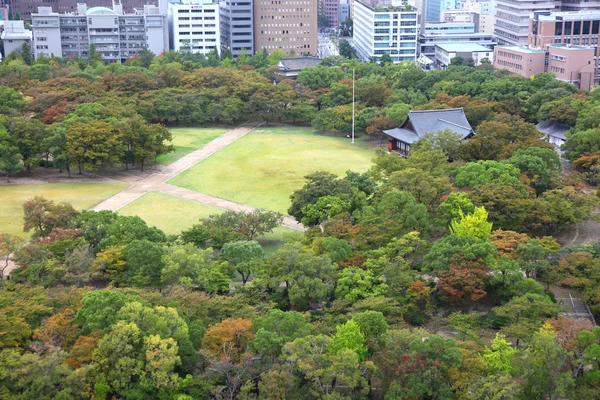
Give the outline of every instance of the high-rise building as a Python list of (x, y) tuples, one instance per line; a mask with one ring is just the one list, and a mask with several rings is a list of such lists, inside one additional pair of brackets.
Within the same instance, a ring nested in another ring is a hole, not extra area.
[(169, 33), (170, 39), (170, 48), (176, 51), (188, 51), (194, 53), (207, 54), (215, 49), (221, 51), (221, 43), (219, 9), (219, 4), (208, 0), (181, 0), (178, 2), (170, 2), (168, 6)]
[(425, 22), (437, 22), (441, 21), (442, 0), (425, 0)]
[(494, 33), (498, 39), (499, 44), (524, 45), (528, 44), (529, 20), (529, 14), (532, 12), (545, 11), (551, 11), (559, 8), (560, 3), (553, 0), (546, 1), (528, 0), (496, 0), (496, 11)]
[(340, 0), (339, 2), (338, 17), (338, 23), (340, 24), (349, 18), (350, 18), (350, 5), (348, 0)]
[(122, 7), (118, 4), (113, 5), (112, 9), (101, 7), (93, 7), (88, 9), (85, 4), (79, 4), (76, 13), (60, 14), (52, 11), (52, 7), (39, 7), (38, 13), (32, 13), (33, 43), (34, 57), (41, 55), (63, 57), (80, 57), (87, 58), (90, 44), (94, 44), (96, 50), (106, 62), (124, 61), (146, 48), (156, 54), (160, 54), (168, 49), (168, 35), (166, 9), (166, 4), (162, 2), (162, 8), (147, 4), (143, 9), (137, 9), (135, 13), (124, 13)]
[(378, 61), (383, 54), (388, 54), (394, 63), (409, 60), (416, 60), (417, 54), (417, 11), (413, 9), (409, 10), (402, 6), (379, 6), (375, 7), (355, 1), (355, 16), (353, 28), (354, 47), (359, 58), (364, 61), (368, 61), (373, 57)]
[(254, 0), (254, 51), (258, 52), (265, 49), (269, 52), (276, 50), (282, 50), (287, 56), (292, 52), (298, 55), (305, 54), (317, 55), (318, 49), (318, 0)]
[(230, 50), (236, 59), (243, 49), (249, 56), (254, 53), (253, 9), (252, 4), (253, 0), (223, 0), (220, 4), (220, 22), (221, 48)]
[[(62, 13), (75, 13), (78, 7), (78, 3), (84, 3), (89, 7), (101, 7), (112, 8), (113, 4), (113, 0), (89, 0), (85, 1), (79, 0), (7, 0), (13, 17), (18, 13), (23, 20), (31, 21), (31, 15), (37, 12), (38, 7), (51, 7), (53, 12)], [(121, 0), (124, 12), (129, 13), (133, 13), (135, 8), (142, 8), (146, 5), (158, 5), (158, 0)]]
[(339, 6), (340, 0), (319, 0), (319, 14), (325, 16), (328, 20), (327, 27), (331, 28), (335, 28), (339, 26), (339, 10)]

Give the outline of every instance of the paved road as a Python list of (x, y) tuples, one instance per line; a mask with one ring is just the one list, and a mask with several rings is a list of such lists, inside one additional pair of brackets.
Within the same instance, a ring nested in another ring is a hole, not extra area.
[[(174, 186), (166, 183), (167, 181), (230, 144), (256, 128), (256, 126), (242, 126), (229, 131), (200, 148), (163, 168), (157, 172), (137, 180), (133, 176), (122, 173), (112, 174), (111, 179), (129, 183), (129, 187), (91, 208), (95, 211), (105, 210), (116, 211), (150, 191), (158, 191), (222, 209), (228, 210), (252, 212), (257, 208), (251, 206), (238, 203), (232, 201)], [(283, 226), (300, 231), (305, 231), (304, 227), (289, 216), (284, 216)], [(12, 270), (17, 267), (9, 260), (9, 266), (4, 271), (4, 276), (8, 276)]]

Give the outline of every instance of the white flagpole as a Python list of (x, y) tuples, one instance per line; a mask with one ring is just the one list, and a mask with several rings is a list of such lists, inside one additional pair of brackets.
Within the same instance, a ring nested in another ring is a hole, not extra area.
[(352, 91), (352, 144), (354, 144), (355, 128), (355, 71), (353, 68), (353, 73), (352, 84), (353, 82)]

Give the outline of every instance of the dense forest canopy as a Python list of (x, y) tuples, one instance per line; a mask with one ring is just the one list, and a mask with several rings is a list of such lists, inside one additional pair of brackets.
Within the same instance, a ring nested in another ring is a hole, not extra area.
[[(280, 225), (282, 215), (268, 211), (249, 213), (229, 211), (204, 218), (180, 234), (170, 236), (140, 219), (111, 212), (79, 211), (68, 204), (37, 197), (23, 204), (23, 230), (33, 235), (29, 243), (13, 235), (0, 235), (0, 270), (11, 253), (18, 267), (0, 289), (0, 397), (19, 399), (352, 399), (589, 399), (598, 397), (600, 330), (588, 321), (563, 315), (550, 286), (576, 290), (596, 314), (600, 314), (600, 244), (561, 247), (554, 236), (589, 217), (599, 205), (591, 185), (598, 184), (600, 169), (600, 91), (584, 92), (545, 73), (528, 80), (484, 64), (475, 68), (460, 66), (425, 72), (413, 63), (375, 65), (329, 56), (321, 65), (303, 70), (295, 83), (276, 74), (277, 55), (260, 53), (231, 60), (170, 52), (157, 57), (145, 51), (123, 65), (56, 59), (23, 60), (13, 53), (0, 66), (0, 170), (8, 176), (41, 167), (94, 172), (105, 168), (147, 164), (172, 149), (168, 125), (231, 124), (247, 120), (311, 124), (322, 132), (346, 132), (351, 128), (352, 70), (356, 75), (356, 130), (376, 137), (405, 120), (409, 111), (461, 107), (477, 134), (467, 141), (448, 131), (428, 133), (412, 146), (408, 159), (377, 150), (368, 173), (347, 172), (343, 178), (322, 170), (311, 174), (290, 196), (289, 214), (308, 229), (267, 255), (255, 237)], [(563, 151), (568, 164), (534, 126), (542, 120), (570, 125)]]

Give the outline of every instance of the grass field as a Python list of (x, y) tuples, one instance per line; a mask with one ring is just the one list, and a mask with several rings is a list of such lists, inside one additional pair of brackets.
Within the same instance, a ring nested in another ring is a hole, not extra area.
[[(177, 234), (197, 223), (200, 218), (206, 217), (212, 214), (223, 212), (221, 209), (201, 204), (194, 201), (185, 199), (159, 192), (148, 192), (148, 193), (119, 210), (119, 214), (132, 216), (136, 215), (145, 220), (148, 225), (155, 226), (168, 234)], [(287, 235), (291, 234), (295, 231), (285, 227), (278, 227), (273, 232), (257, 239), (263, 246), (267, 254), (273, 252), (284, 240)]]
[(300, 127), (279, 127), (275, 128), (262, 128), (247, 135), (169, 181), (171, 184), (206, 193), (245, 204), (286, 213), (290, 203), (289, 194), (302, 186), (305, 175), (320, 170), (324, 170), (341, 175), (348, 169), (358, 172), (365, 172), (369, 167), (374, 153), (362, 138), (353, 146), (349, 139), (315, 134), (312, 128)]
[(201, 147), (226, 132), (229, 129), (220, 127), (204, 128), (200, 127), (182, 128), (175, 127), (173, 128), (169, 128), (173, 135), (173, 144), (175, 148), (175, 151), (165, 155), (158, 157), (157, 161), (161, 164), (169, 164), (177, 160), (191, 152)]
[(222, 212), (223, 210), (160, 192), (149, 192), (117, 211), (122, 215), (134, 216), (136, 215), (145, 220), (148, 225), (155, 226), (168, 234), (177, 234), (183, 230), (188, 229), (200, 219), (210, 215)]
[(87, 209), (97, 204), (127, 187), (127, 184), (110, 182), (100, 182), (96, 183), (59, 183), (37, 184), (9, 185), (0, 185), (0, 233), (9, 233), (28, 239), (30, 235), (22, 232), (23, 222), (23, 214), (22, 205), (26, 200), (35, 196), (43, 196), (47, 198), (58, 202), (62, 201), (70, 203), (78, 210)]

